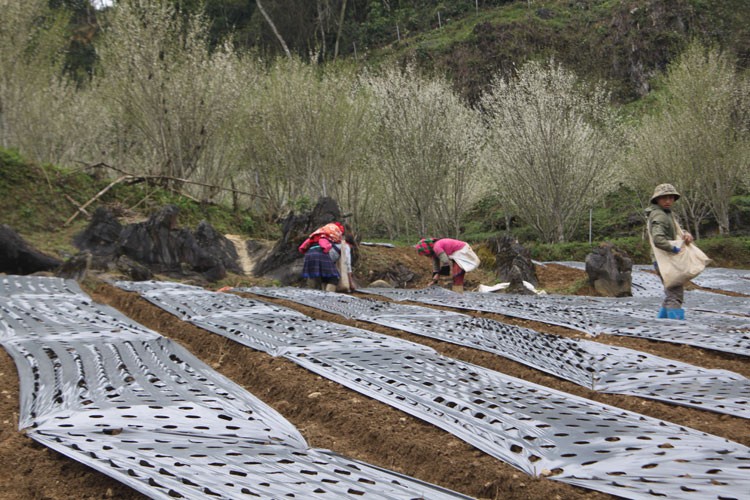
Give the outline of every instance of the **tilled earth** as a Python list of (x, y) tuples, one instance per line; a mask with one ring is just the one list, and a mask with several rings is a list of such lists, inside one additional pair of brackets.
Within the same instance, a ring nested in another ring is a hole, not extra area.
[[(242, 386), (278, 411), (298, 428), (312, 447), (323, 448), (452, 489), (474, 497), (487, 499), (542, 498), (553, 500), (580, 498), (613, 498), (608, 495), (544, 479), (533, 478), (482, 452), (436, 427), (314, 374), (287, 360), (256, 351), (183, 322), (132, 294), (97, 281), (87, 281), (84, 288), (96, 300), (119, 309), (134, 320), (179, 342), (210, 366)], [(15, 365), (3, 350), (0, 354), (0, 375), (2, 382), (0, 407), (0, 499), (59, 499), (144, 498), (140, 494), (108, 477), (34, 442), (18, 430), (19, 387)], [(345, 320), (338, 316), (279, 300), (274, 302), (296, 309), (316, 318), (365, 328), (428, 345), (443, 354), (552, 388), (714, 434), (750, 446), (750, 424), (744, 419), (629, 396), (601, 394), (491, 354), (361, 322)], [(703, 367), (728, 369), (750, 378), (750, 362), (744, 357), (643, 339), (602, 336), (595, 341), (636, 349)], [(549, 265), (538, 269), (541, 287), (550, 290), (561, 290), (585, 278), (585, 272)], [(564, 328), (481, 313), (480, 315), (554, 334), (577, 337), (582, 334)], [(397, 255), (400, 263), (418, 270), (416, 284), (423, 285), (429, 277), (429, 264), (405, 253)], [(357, 269), (361, 281), (374, 272)], [(374, 269), (378, 265), (375, 253), (370, 253)], [(485, 278), (478, 272), (472, 279), (479, 280)], [(470, 279), (466, 288), (479, 284)]]

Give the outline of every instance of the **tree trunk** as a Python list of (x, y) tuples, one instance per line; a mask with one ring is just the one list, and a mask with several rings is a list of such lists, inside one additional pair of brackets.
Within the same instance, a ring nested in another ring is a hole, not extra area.
[(334, 60), (335, 62), (338, 55), (339, 49), (339, 45), (342, 31), (345, 17), (345, 12), (347, 4), (347, 0), (343, 0), (340, 14), (337, 32), (334, 51)]
[(319, 21), (321, 41), (321, 54), (318, 60), (325, 61), (326, 57), (326, 35), (324, 19), (323, 11), (321, 7), (320, 0), (317, 0), (316, 4), (317, 4), (318, 21)]
[(261, 13), (271, 28), (273, 32), (279, 41), (287, 57), (291, 58), (291, 54), (286, 43), (278, 31), (275, 25), (263, 7), (260, 0), (256, 0), (256, 3)]

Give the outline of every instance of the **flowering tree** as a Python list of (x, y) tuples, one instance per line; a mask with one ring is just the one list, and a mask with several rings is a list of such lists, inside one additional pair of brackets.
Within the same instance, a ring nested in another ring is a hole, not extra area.
[(564, 242), (572, 236), (586, 210), (615, 186), (621, 175), (617, 167), (618, 152), (617, 129), (607, 93), (600, 85), (587, 90), (574, 74), (559, 65), (530, 62), (522, 68), (515, 79), (507, 81), (498, 75), (480, 102), (486, 112), (490, 138), (485, 157), (489, 170), (493, 173), (495, 186), (503, 201), (516, 215), (534, 228), (545, 242)]
[[(663, 83), (663, 90), (657, 94), (657, 109), (655, 113), (644, 118), (634, 134), (633, 148), (630, 160), (633, 177), (641, 186), (669, 182), (674, 183), (683, 195), (679, 206), (692, 223), (694, 234), (698, 236), (700, 222), (710, 214), (716, 218), (720, 233), (730, 233), (729, 202), (750, 171), (750, 80), (737, 74), (732, 59), (716, 49), (707, 49), (698, 44), (692, 44), (669, 69)], [(643, 194), (649, 194), (646, 187)]]
[(315, 200), (320, 196), (329, 196), (337, 200), (345, 211), (350, 210), (357, 212), (367, 189), (368, 172), (363, 168), (371, 137), (368, 128), (371, 121), (368, 117), (369, 110), (354, 76), (345, 71), (323, 70), (294, 58), (276, 61), (272, 68), (259, 80), (249, 102), (244, 104), (245, 113), (242, 118), (243, 180), (264, 196), (267, 213), (277, 216), (301, 199)]
[(382, 194), (391, 216), (390, 224), (399, 224), (406, 220), (405, 229), (424, 235), (433, 232), (458, 236), (463, 215), (472, 201), (478, 199), (481, 176), (479, 162), (482, 140), (481, 125), (476, 114), (463, 103), (444, 78), (427, 78), (419, 74), (413, 65), (404, 68), (389, 67), (381, 76), (370, 76), (366, 83), (373, 98), (372, 105), (377, 127), (373, 148), (373, 168), (378, 170), (382, 183)]
[(101, 64), (97, 80), (102, 107), (111, 114), (110, 144), (106, 148), (107, 158), (132, 171), (183, 179), (189, 178), (221, 182), (229, 177), (228, 170), (236, 153), (229, 138), (239, 111), (235, 106), (245, 86), (251, 83), (228, 45), (209, 51), (206, 22), (198, 14), (185, 21), (176, 13), (172, 1), (123, 0), (119, 2), (105, 34), (100, 54)]
[(86, 132), (90, 130), (85, 101), (77, 91), (75, 85), (64, 77), (62, 69), (66, 43), (65, 32), (66, 20), (49, 9), (47, 0), (31, 0), (24, 2), (9, 0), (0, 0), (0, 117), (0, 146), (17, 148), (30, 158), (40, 162), (69, 163), (85, 140)]

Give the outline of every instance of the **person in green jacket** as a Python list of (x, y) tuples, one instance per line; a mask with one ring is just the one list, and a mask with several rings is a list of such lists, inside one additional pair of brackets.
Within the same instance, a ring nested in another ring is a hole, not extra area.
[[(676, 240), (678, 232), (677, 225), (672, 209), (673, 204), (681, 197), (672, 184), (661, 184), (656, 187), (650, 201), (651, 205), (646, 209), (651, 239), (655, 247), (668, 252), (677, 253), (681, 252), (681, 247), (674, 246), (670, 241)], [(657, 317), (685, 320), (685, 312), (683, 307), (684, 295), (684, 285), (678, 285), (670, 287), (665, 287), (665, 297)], [(682, 238), (687, 245), (693, 242), (693, 237), (690, 233), (683, 231)], [(660, 273), (652, 250), (652, 261), (657, 273)]]

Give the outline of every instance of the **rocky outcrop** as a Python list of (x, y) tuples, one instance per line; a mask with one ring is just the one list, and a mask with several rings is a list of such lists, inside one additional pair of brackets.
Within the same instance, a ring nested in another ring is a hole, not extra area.
[(590, 285), (602, 296), (619, 297), (632, 296), (632, 260), (627, 253), (619, 249), (610, 243), (605, 242), (586, 256), (585, 265)]
[(79, 249), (92, 252), (92, 268), (104, 270), (118, 268), (133, 279), (149, 279), (152, 273), (162, 273), (176, 278), (218, 281), (226, 276), (228, 270), (237, 273), (242, 272), (234, 245), (205, 221), (201, 222), (195, 232), (178, 226), (179, 209), (173, 205), (168, 205), (152, 215), (147, 221), (122, 226), (107, 208), (98, 208), (88, 227), (73, 240)]
[[(254, 276), (262, 276), (276, 280), (282, 284), (287, 285), (300, 281), (303, 259), (303, 255), (298, 250), (299, 245), (316, 229), (331, 222), (337, 221), (342, 222), (342, 214), (336, 201), (327, 197), (321, 197), (310, 213), (297, 214), (291, 213), (282, 221), (282, 234), (273, 247), (256, 265), (253, 271)], [(356, 254), (352, 254), (352, 261), (356, 262)]]
[(10, 274), (25, 275), (45, 271), (52, 271), (58, 268), (62, 263), (62, 261), (47, 255), (35, 249), (31, 246), (11, 227), (4, 224), (0, 226), (0, 272)]
[(496, 274), (499, 282), (503, 283), (507, 282), (509, 285), (504, 292), (524, 294), (530, 294), (535, 293), (524, 285), (524, 281), (531, 284), (534, 287), (538, 286), (538, 280), (532, 260), (530, 256), (530, 251), (519, 243), (516, 239), (509, 236), (501, 236), (488, 241), (495, 254), (496, 270)]

